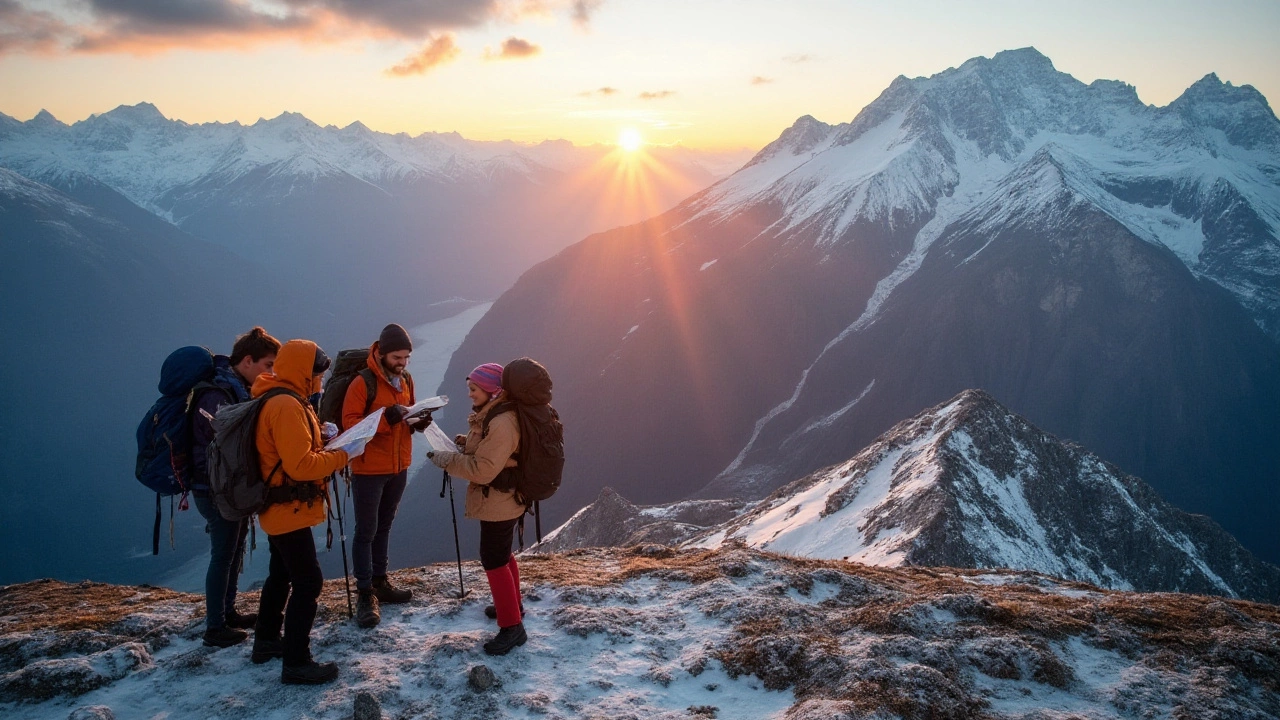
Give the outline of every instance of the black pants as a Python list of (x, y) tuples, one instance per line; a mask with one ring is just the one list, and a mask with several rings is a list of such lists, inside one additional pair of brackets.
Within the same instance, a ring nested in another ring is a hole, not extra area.
[(318, 561), (311, 528), (305, 528), (285, 534), (269, 536), (270, 552), (269, 572), (262, 589), (256, 631), (257, 638), (272, 639), (280, 637), (283, 623), (283, 664), (290, 666), (304, 665), (311, 661), (310, 646), (310, 633), (317, 610), (317, 601), (322, 589), (323, 576)]
[(481, 521), (480, 546), (480, 560), (485, 571), (494, 570), (507, 565), (511, 555), (511, 548), (514, 535), (513, 532), (521, 517), (509, 520), (495, 522)]
[(402, 496), (406, 487), (407, 471), (386, 475), (353, 475), (351, 487), (355, 511), (355, 524), (352, 551), (352, 571), (356, 579), (357, 589), (365, 590), (372, 588), (372, 578), (387, 575), (388, 560), (389, 534)]

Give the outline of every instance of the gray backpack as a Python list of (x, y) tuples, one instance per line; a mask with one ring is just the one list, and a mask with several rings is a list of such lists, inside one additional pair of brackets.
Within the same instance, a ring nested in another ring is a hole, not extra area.
[(229, 521), (242, 520), (262, 511), (270, 505), (298, 500), (314, 500), (322, 495), (323, 483), (294, 483), (287, 478), (283, 486), (270, 487), (269, 483), (282, 466), (279, 461), (265, 479), (262, 475), (256, 441), (258, 420), (262, 409), (270, 398), (286, 393), (305, 405), (306, 400), (286, 388), (276, 388), (248, 402), (225, 405), (220, 408), (212, 422), (215, 435), (208, 448), (207, 465), (211, 495), (220, 514)]

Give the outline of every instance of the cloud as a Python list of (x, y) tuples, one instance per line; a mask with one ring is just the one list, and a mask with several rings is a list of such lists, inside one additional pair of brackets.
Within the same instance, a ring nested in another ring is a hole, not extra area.
[(23, 51), (58, 52), (151, 52), (178, 47), (245, 47), (270, 42), (330, 42), (355, 39), (424, 39), (442, 31), (481, 26), (502, 14), (505, 0), (275, 0), (269, 4), (256, 0), (75, 0), (75, 13), (35, 10), (24, 0), (0, 0), (0, 52)]
[(541, 47), (527, 40), (512, 36), (503, 41), (499, 51), (486, 48), (484, 55), (487, 60), (504, 60), (528, 58), (540, 54), (542, 50)]
[(814, 58), (808, 54), (792, 54), (782, 57), (783, 61), (794, 64), (801, 64), (811, 62)]
[(774, 82), (773, 78), (766, 77), (757, 75), (753, 77), (750, 81), (750, 85), (756, 86), (770, 84)]
[(604, 97), (615, 95), (621, 91), (615, 87), (605, 86), (594, 90), (586, 91), (579, 93), (579, 97), (589, 97), (597, 95), (606, 96)]
[(60, 41), (69, 31), (69, 26), (53, 14), (29, 9), (14, 0), (0, 0), (0, 53), (26, 51), (47, 52), (56, 49)]
[(664, 99), (675, 95), (677, 91), (667, 90), (663, 90), (659, 91), (651, 91), (642, 92), (638, 95), (638, 99), (647, 100)]
[(571, 4), (571, 17), (575, 25), (580, 29), (586, 30), (590, 24), (591, 17), (603, 4), (604, 0), (573, 0)]
[(431, 40), (418, 52), (406, 58), (400, 63), (386, 70), (385, 73), (392, 76), (401, 77), (424, 74), (436, 67), (454, 60), (461, 53), (452, 34), (444, 34)]

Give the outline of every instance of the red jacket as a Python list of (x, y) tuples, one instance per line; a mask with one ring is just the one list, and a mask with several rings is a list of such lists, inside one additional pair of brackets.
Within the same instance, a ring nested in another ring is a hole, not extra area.
[[(392, 428), (384, 417), (374, 438), (369, 441), (362, 455), (351, 462), (351, 473), (361, 475), (373, 475), (394, 474), (407, 469), (410, 465), (412, 448), (411, 429), (403, 421)], [(368, 412), (396, 405), (410, 406), (416, 402), (412, 380), (407, 376), (403, 376), (402, 389), (397, 391), (388, 380), (384, 369), (377, 359), (378, 341), (371, 346), (367, 363), (377, 379), (375, 398)], [(365, 417), (367, 395), (366, 382), (356, 377), (350, 384), (343, 403), (343, 427), (351, 427)]]

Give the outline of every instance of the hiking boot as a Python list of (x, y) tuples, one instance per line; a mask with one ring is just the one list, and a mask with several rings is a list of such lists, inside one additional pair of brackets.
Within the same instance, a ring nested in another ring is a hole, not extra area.
[(254, 628), (258, 615), (254, 613), (241, 614), (233, 608), (224, 615), (225, 623), (227, 627), (247, 630)]
[(338, 677), (338, 667), (335, 662), (318, 663), (313, 660), (304, 665), (292, 666), (282, 666), (281, 682), (285, 684), (297, 684), (316, 685), (330, 682)]
[(278, 638), (272, 639), (267, 639), (260, 636), (255, 636), (251, 657), (251, 661), (255, 664), (263, 664), (273, 659), (282, 658), (284, 653), (282, 640)]
[(227, 627), (207, 629), (203, 637), (203, 645), (221, 648), (230, 647), (241, 643), (247, 639), (248, 635), (245, 631), (238, 629)]
[(367, 629), (377, 626), (381, 620), (379, 602), (373, 590), (359, 590), (356, 611), (356, 619), (358, 627)]
[(524, 644), (527, 640), (527, 635), (522, 623), (510, 627), (502, 628), (494, 638), (482, 646), (487, 655), (504, 655), (514, 648)]
[(412, 591), (407, 589), (401, 589), (393, 587), (389, 582), (387, 576), (375, 576), (373, 579), (373, 586), (376, 598), (380, 603), (391, 604), (400, 604), (409, 602), (412, 597)]
[[(493, 619), (497, 619), (497, 611), (495, 605), (489, 604), (484, 609), (484, 613), (487, 618)], [(523, 605), (523, 601), (521, 599), (520, 606), (520, 610), (521, 618), (525, 617), (526, 613)]]

